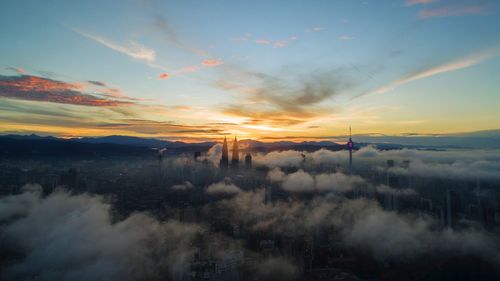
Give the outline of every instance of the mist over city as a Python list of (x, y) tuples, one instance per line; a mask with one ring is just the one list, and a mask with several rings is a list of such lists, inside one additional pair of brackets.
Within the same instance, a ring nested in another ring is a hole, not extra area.
[(500, 280), (500, 83), (500, 30), (499, 3), (493, 0), (281, 1), (168, 1), (146, 0), (108, 1), (55, 1), (3, 1), (0, 5), (0, 271), (0, 280), (19, 281), (35, 280), (54, 281), (117, 280), (227, 281), (376, 280), (400, 281), (449, 280)]
[(498, 211), (500, 152), (496, 150), (446, 149), (379, 149), (374, 145), (329, 148), (315, 147), (301, 150), (245, 146), (245, 140), (236, 145), (234, 139), (226, 144), (216, 144), (203, 151), (186, 152), (146, 148), (144, 155), (102, 155), (86, 156), (69, 154), (65, 157), (40, 154), (32, 157), (7, 157), (2, 162), (2, 196), (0, 200), (2, 228), (2, 274), (9, 280), (29, 280), (36, 277), (45, 280), (206, 280), (320, 280), (324, 279), (359, 280), (376, 277), (382, 280), (439, 280), (443, 275), (465, 281), (472, 276), (486, 280), (497, 276), (500, 259), (498, 239)]

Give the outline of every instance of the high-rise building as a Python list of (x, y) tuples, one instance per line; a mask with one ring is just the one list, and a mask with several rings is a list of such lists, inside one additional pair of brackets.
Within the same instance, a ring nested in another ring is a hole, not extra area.
[(272, 202), (272, 189), (270, 185), (267, 185), (265, 188), (265, 195), (264, 202), (267, 206), (267, 204), (271, 204)]
[(157, 184), (160, 185), (163, 183), (164, 178), (165, 174), (164, 159), (164, 153), (166, 150), (166, 148), (161, 148), (163, 149), (158, 149), (157, 160), (158, 158), (158, 173)]
[(195, 151), (194, 154), (194, 160), (197, 161), (198, 161), (198, 160), (201, 156), (201, 152), (199, 151)]
[(251, 168), (252, 166), (252, 157), (250, 153), (247, 153), (245, 157), (245, 164), (246, 168)]
[(220, 168), (224, 169), (228, 167), (229, 163), (228, 158), (228, 149), (227, 140), (225, 136), (222, 149), (222, 154), (220, 162)]
[(456, 226), (459, 219), (459, 213), (461, 209), (461, 204), (459, 195), (456, 191), (452, 190), (447, 190), (446, 195), (446, 225), (451, 228), (457, 227)]
[(233, 145), (232, 157), (231, 166), (235, 168), (238, 167), (239, 163), (239, 151), (237, 138), (235, 136), (234, 140)]
[(349, 151), (349, 173), (352, 173), (352, 152), (354, 145), (352, 138), (351, 127), (349, 127), (350, 135), (349, 134), (349, 139), (347, 144)]
[(77, 189), (81, 188), (81, 187), (78, 170), (75, 168), (71, 168), (66, 171), (60, 175), (59, 185), (65, 186), (66, 188), (71, 189)]

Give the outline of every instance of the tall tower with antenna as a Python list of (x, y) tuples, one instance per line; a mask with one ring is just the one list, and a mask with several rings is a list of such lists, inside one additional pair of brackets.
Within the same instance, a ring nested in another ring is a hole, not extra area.
[(239, 164), (239, 151), (238, 142), (236, 136), (235, 136), (233, 144), (232, 158), (231, 165), (232, 167), (237, 168)]
[(225, 136), (224, 139), (222, 150), (222, 156), (221, 158), (219, 167), (222, 169), (224, 169), (228, 168), (229, 161), (228, 160), (228, 149), (227, 140)]
[(353, 173), (352, 172), (352, 151), (354, 146), (354, 142), (352, 140), (352, 134), (351, 127), (349, 127), (349, 139), (347, 143), (347, 144), (349, 151), (349, 174)]

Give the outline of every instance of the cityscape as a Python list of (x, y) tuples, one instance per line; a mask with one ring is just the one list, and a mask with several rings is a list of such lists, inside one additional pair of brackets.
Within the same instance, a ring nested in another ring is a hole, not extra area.
[[(98, 274), (119, 278), (194, 280), (442, 280), (443, 276), (455, 280), (493, 280), (498, 274), (498, 238), (500, 226), (499, 153), (461, 149), (424, 149), (394, 148), (378, 149), (375, 145), (354, 143), (352, 136), (345, 140), (345, 145), (317, 146), (299, 150), (253, 146), (236, 138), (209, 146), (190, 149), (145, 148), (141, 154), (109, 155), (109, 151), (91, 155), (70, 154), (55, 157), (41, 146), (35, 155), (21, 156), (7, 153), (27, 139), (34, 143), (46, 141), (39, 137), (6, 136), (2, 138), (5, 156), (0, 163), (2, 221), (6, 223), (5, 237), (30, 234), (29, 242), (21, 242), (22, 247), (33, 247), (33, 252), (20, 263), (20, 253), (9, 243), (2, 244), (2, 263), (11, 266), (3, 273), (14, 280), (28, 278), (73, 278), (66, 262), (77, 263), (76, 267), (92, 279)], [(41, 261), (33, 254), (41, 253), (70, 256), (70, 262), (49, 258)], [(79, 240), (86, 248), (75, 247), (68, 252), (67, 238)], [(103, 273), (94, 269), (102, 262), (114, 270)], [(60, 147), (68, 140), (49, 140)], [(35, 271), (26, 271), (32, 263), (39, 264)], [(120, 255), (128, 256), (126, 262), (121, 260)], [(34, 229), (24, 234), (26, 227)], [(32, 227), (37, 221), (42, 225)]]
[(500, 281), (500, 81), (500, 4), (495, 0), (279, 1), (173, 1), (147, 0), (107, 1), (54, 1), (4, 1), (0, 3), (0, 216), (0, 280), (16, 281), (159, 280), (186, 281), (376, 281)]

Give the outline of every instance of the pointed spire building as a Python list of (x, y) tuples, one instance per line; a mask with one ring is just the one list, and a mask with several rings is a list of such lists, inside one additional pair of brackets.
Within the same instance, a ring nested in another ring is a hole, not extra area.
[(232, 158), (231, 165), (236, 168), (239, 164), (239, 151), (238, 142), (236, 136), (235, 136), (233, 144)]
[(229, 164), (228, 157), (228, 149), (227, 140), (225, 136), (222, 149), (222, 156), (221, 158), (219, 167), (223, 169), (227, 168)]
[(353, 173), (352, 172), (352, 151), (354, 146), (354, 142), (352, 140), (352, 136), (351, 127), (349, 127), (349, 133), (350, 131), (349, 138), (348, 143), (347, 143), (349, 151), (349, 174)]

